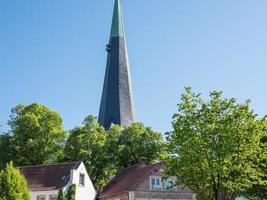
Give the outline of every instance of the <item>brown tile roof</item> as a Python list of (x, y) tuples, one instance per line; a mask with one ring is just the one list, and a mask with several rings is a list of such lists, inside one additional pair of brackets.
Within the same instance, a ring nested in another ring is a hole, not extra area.
[(123, 170), (112, 179), (103, 189), (100, 193), (99, 196), (100, 198), (103, 197), (121, 193), (133, 190), (138, 184), (153, 172), (157, 169), (157, 170), (161, 168), (163, 164), (164, 163), (161, 162), (151, 165), (138, 164), (130, 167)]
[(70, 173), (72, 169), (77, 169), (81, 163), (82, 162), (74, 162), (70, 163), (59, 164), (47, 165), (42, 165), (23, 167), (18, 168), (25, 177), (27, 181), (29, 189), (32, 191), (43, 191), (56, 190), (61, 188), (65, 186), (68, 182), (70, 177)]

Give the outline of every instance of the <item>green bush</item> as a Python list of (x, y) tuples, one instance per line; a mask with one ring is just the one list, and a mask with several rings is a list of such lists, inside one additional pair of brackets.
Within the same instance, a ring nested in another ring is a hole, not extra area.
[(7, 165), (5, 169), (1, 171), (0, 176), (0, 200), (30, 200), (30, 192), (27, 186), (26, 180), (25, 179), (18, 169), (14, 168), (12, 162), (11, 163)]
[(58, 193), (58, 197), (57, 200), (75, 200), (76, 189), (76, 185), (74, 184), (73, 184), (69, 187), (67, 195), (65, 196), (62, 189), (60, 189)]
[(74, 184), (72, 184), (69, 188), (67, 195), (67, 200), (75, 200), (76, 189), (76, 185)]
[(57, 200), (66, 200), (66, 198), (65, 197), (62, 189), (60, 189), (58, 193), (58, 197)]

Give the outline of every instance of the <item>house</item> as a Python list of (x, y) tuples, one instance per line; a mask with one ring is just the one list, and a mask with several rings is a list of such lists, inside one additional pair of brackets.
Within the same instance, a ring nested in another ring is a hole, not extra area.
[(175, 180), (176, 182), (176, 177), (170, 177), (166, 178), (162, 171), (164, 164), (161, 162), (152, 165), (148, 165), (143, 162), (138, 164), (130, 167), (123, 170), (113, 178), (111, 180), (106, 186), (101, 189), (98, 195), (98, 199), (103, 200), (191, 200), (195, 199), (195, 194), (191, 192), (190, 188), (183, 188), (179, 186), (174, 186)]
[(76, 196), (75, 196), (77, 200), (94, 200), (96, 196), (96, 192), (84, 165), (83, 162), (73, 162), (71, 163), (58, 164), (48, 165), (43, 165), (24, 167), (19, 168), (21, 172), (25, 177), (29, 188), (31, 193), (31, 200), (56, 200), (58, 193), (59, 189), (63, 189), (64, 194), (65, 192), (66, 194), (70, 185), (75, 184), (76, 186)]

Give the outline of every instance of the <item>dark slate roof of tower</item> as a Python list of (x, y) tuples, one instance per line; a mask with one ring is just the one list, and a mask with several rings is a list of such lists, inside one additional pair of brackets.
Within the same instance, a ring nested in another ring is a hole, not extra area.
[(99, 123), (104, 126), (107, 131), (110, 128), (111, 124), (115, 124), (123, 126), (129, 125), (134, 122), (133, 100), (132, 98), (131, 79), (128, 58), (127, 49), (124, 30), (123, 19), (120, 0), (115, 0), (115, 3), (111, 31), (109, 44), (105, 47), (108, 53), (104, 84), (100, 108), (99, 115)]

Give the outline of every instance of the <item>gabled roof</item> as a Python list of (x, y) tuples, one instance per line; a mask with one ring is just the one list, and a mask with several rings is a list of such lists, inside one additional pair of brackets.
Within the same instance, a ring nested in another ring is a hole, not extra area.
[(64, 187), (68, 182), (70, 178), (70, 173), (72, 169), (76, 169), (80, 166), (81, 162), (74, 162), (70, 163), (57, 164), (49, 165), (40, 165), (34, 166), (20, 167), (19, 169), (21, 172), (25, 177), (27, 181), (28, 186), (31, 191), (47, 191), (60, 189)]
[(123, 170), (117, 175), (103, 188), (102, 192), (100, 192), (99, 197), (102, 197), (109, 196), (126, 192), (134, 190), (138, 185), (142, 181), (156, 170), (158, 170), (163, 167), (163, 164), (164, 163), (160, 162), (152, 165), (139, 164), (132, 166)]

